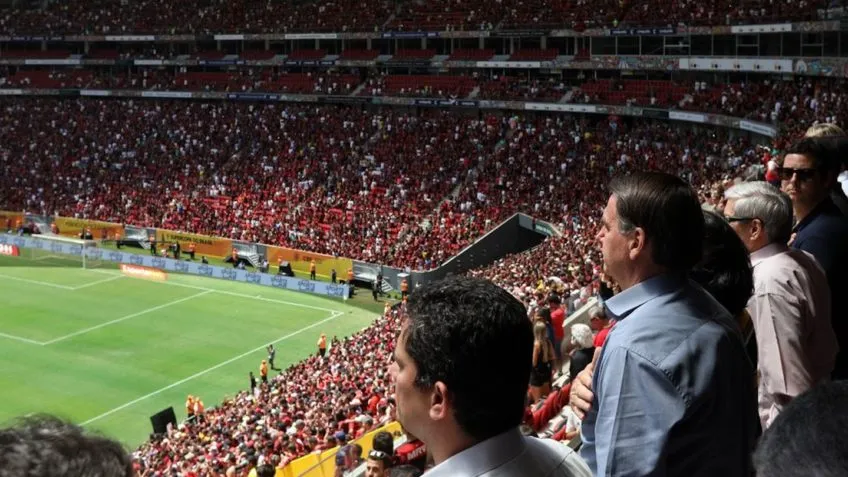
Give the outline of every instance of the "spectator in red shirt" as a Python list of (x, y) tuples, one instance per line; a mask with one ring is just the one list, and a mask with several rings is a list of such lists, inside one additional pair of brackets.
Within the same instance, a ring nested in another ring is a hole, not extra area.
[(590, 325), (593, 331), (597, 333), (594, 338), (594, 342), (593, 346), (596, 348), (602, 347), (614, 323), (606, 317), (605, 312), (603, 308), (597, 308), (592, 313), (590, 320)]
[(565, 319), (565, 311), (561, 305), (561, 300), (559, 296), (555, 294), (551, 294), (548, 299), (548, 303), (551, 311), (551, 323), (553, 327), (554, 337), (554, 349), (557, 357), (557, 361), (555, 367), (555, 372), (559, 373), (561, 366), (561, 360), (562, 356), (560, 348), (564, 337), (564, 331), (563, 327)]

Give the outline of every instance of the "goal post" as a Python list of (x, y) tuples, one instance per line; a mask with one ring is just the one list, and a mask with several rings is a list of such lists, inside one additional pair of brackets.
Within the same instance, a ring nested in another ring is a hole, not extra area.
[(34, 235), (30, 237), (17, 236), (10, 238), (6, 236), (6, 242), (18, 246), (20, 258), (28, 259), (31, 265), (35, 266), (54, 267), (83, 268), (87, 269), (100, 267), (103, 263), (98, 254), (91, 254), (92, 249), (97, 249), (98, 245), (96, 241), (71, 238), (54, 235)]

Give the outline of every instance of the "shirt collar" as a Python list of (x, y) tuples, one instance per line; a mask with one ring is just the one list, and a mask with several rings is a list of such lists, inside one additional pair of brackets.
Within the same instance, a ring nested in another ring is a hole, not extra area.
[(667, 293), (680, 287), (684, 279), (683, 275), (672, 273), (666, 273), (645, 280), (627, 289), (607, 300), (605, 305), (609, 313), (617, 320), (623, 319), (634, 310), (652, 299)]
[(426, 473), (427, 477), (450, 477), (459, 475), (470, 476), (477, 476), (488, 472), (501, 466), (523, 452), (526, 447), (526, 442), (517, 427), (479, 443), (452, 456)]
[(750, 260), (753, 268), (754, 267), (766, 259), (784, 252), (788, 250), (788, 246), (780, 243), (772, 243), (750, 254)]
[(819, 215), (825, 212), (834, 210), (836, 207), (829, 195), (817, 205), (810, 212), (806, 217), (795, 225), (793, 229), (794, 232), (799, 232), (811, 222)]

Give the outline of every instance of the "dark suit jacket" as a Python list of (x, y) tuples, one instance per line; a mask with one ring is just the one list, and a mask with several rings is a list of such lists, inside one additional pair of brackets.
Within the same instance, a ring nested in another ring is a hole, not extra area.
[(834, 378), (848, 378), (848, 306), (845, 297), (848, 292), (848, 219), (844, 216), (831, 199), (827, 198), (795, 227), (796, 235), (791, 247), (808, 252), (815, 257), (826, 273), (832, 297), (832, 322), (840, 347), (840, 352), (837, 358)]

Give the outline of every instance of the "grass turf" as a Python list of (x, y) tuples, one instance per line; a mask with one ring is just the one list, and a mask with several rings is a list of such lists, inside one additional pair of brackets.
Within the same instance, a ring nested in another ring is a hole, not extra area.
[(265, 345), (275, 341), (277, 349), (276, 366), (283, 369), (314, 352), (319, 333), (344, 337), (367, 326), (375, 317), (375, 313), (335, 299), (221, 280), (172, 274), (166, 282), (154, 282), (124, 277), (115, 269), (82, 269), (77, 262), (0, 257), (0, 404), (0, 425), (16, 417), (44, 412), (60, 416), (113, 437), (130, 447), (138, 446), (151, 432), (149, 416), (172, 405), (181, 420), (185, 414), (184, 403), (187, 394), (200, 396), (208, 408), (247, 386), (249, 370), (258, 376), (259, 362), (266, 357)]

